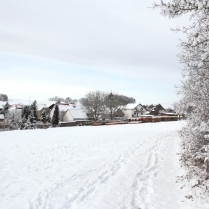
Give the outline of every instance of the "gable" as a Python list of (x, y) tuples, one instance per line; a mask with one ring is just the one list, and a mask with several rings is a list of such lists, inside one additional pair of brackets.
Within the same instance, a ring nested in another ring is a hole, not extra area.
[(140, 104), (132, 103), (127, 104), (124, 108), (126, 110), (130, 110), (137, 109), (139, 111), (145, 111), (144, 107)]

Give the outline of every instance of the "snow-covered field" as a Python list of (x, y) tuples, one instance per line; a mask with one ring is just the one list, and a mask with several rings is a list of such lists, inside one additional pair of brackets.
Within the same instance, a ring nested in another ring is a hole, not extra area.
[(177, 132), (182, 126), (183, 122), (162, 122), (160, 123), (116, 125), (111, 126), (58, 128), (43, 130), (32, 130), (20, 131), (0, 132), (0, 209), (22, 209), (26, 208), (33, 209), (66, 209), (70, 208), (77, 209), (192, 209), (209, 208), (208, 204), (203, 204), (197, 199), (191, 200), (184, 197), (192, 192), (186, 187), (180, 189), (181, 185), (176, 182), (176, 177), (181, 174), (180, 166), (178, 160), (179, 144), (180, 140)]

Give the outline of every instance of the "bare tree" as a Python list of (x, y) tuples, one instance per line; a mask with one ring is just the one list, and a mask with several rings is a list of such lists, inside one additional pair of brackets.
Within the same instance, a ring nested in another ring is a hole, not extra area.
[(5, 94), (1, 94), (0, 92), (0, 101), (8, 101), (8, 96)]
[(61, 97), (57, 96), (47, 99), (50, 101), (63, 102), (69, 103), (73, 103), (77, 102), (77, 99), (71, 99), (70, 97), (66, 97), (65, 99)]
[(95, 120), (98, 120), (99, 116), (100, 118), (107, 117), (113, 119), (117, 110), (121, 107), (129, 103), (134, 103), (135, 101), (135, 99), (131, 97), (127, 97), (123, 95), (118, 95), (118, 93), (113, 92), (115, 93), (97, 91), (93, 91), (86, 94), (85, 97), (80, 99), (80, 102), (86, 111), (86, 112), (89, 116)]
[(115, 116), (116, 112), (119, 108), (123, 109), (122, 108), (129, 103), (135, 103), (135, 99), (131, 97), (129, 97), (122, 95), (118, 95), (120, 94), (113, 92), (115, 93), (110, 92), (112, 93), (106, 93), (105, 102), (106, 107), (109, 111), (110, 117), (112, 120)]
[(55, 96), (54, 97), (47, 99), (50, 101), (63, 102), (65, 101), (65, 99), (61, 97)]
[(98, 91), (92, 91), (88, 93), (87, 93), (84, 98), (81, 98), (80, 101), (81, 105), (82, 105), (86, 112), (89, 117), (95, 119), (93, 120), (98, 120), (99, 118), (100, 117), (105, 114), (105, 108), (106, 110), (105, 102), (106, 94), (104, 92)]

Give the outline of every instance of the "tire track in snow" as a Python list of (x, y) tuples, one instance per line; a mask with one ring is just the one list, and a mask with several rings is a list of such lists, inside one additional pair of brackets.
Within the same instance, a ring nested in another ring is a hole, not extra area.
[[(123, 154), (119, 156), (117, 160), (110, 164), (103, 166), (100, 170), (96, 169), (88, 171), (89, 172), (100, 172), (100, 174), (95, 176), (98, 177), (92, 181), (87, 181), (82, 185), (86, 185), (79, 188), (76, 193), (68, 195), (65, 196), (65, 200), (63, 205), (58, 208), (63, 209), (67, 209), (74, 205), (76, 205), (80, 202), (85, 200), (89, 196), (93, 194), (98, 190), (100, 186), (106, 183), (107, 181), (118, 173), (123, 165), (127, 164), (128, 161), (134, 154), (148, 139), (146, 139), (142, 142), (136, 147), (133, 148), (127, 151)], [(40, 192), (35, 200), (29, 202), (29, 205), (30, 209), (49, 209), (51, 205), (48, 205), (48, 201), (51, 195), (52, 195), (59, 190), (62, 190), (63, 187), (70, 187), (72, 181), (81, 178), (85, 177), (86, 173), (85, 173), (81, 175), (74, 175), (71, 177), (61, 182), (59, 182), (53, 187)]]
[(85, 200), (88, 196), (93, 194), (98, 190), (101, 185), (106, 183), (109, 179), (117, 174), (123, 165), (127, 164), (128, 161), (131, 156), (147, 141), (145, 139), (140, 145), (126, 152), (122, 155), (119, 156), (118, 159), (113, 162), (114, 163), (108, 164), (111, 165), (107, 168), (99, 175), (98, 176), (96, 180), (92, 182), (85, 184), (88, 186), (80, 188), (78, 192), (72, 197), (68, 199), (66, 203), (63, 205), (62, 209), (66, 209), (73, 205), (77, 205), (80, 202)]
[[(146, 162), (143, 168), (136, 174), (131, 190), (131, 198), (130, 202), (123, 207), (121, 208), (125, 209), (129, 208), (134, 209), (154, 209), (154, 205), (152, 204), (151, 195), (155, 192), (152, 185), (152, 181), (153, 177), (157, 177), (157, 176), (160, 171), (160, 152), (162, 152), (163, 145), (165, 144), (165, 139), (171, 135), (169, 134), (160, 134), (155, 141), (154, 145), (149, 148), (144, 154), (148, 154), (148, 157)], [(127, 203), (127, 200), (123, 201)]]

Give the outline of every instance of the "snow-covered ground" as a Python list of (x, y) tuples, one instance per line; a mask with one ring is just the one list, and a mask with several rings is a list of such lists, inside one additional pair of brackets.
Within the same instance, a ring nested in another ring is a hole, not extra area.
[(58, 128), (43, 130), (32, 130), (20, 131), (0, 132), (0, 209), (66, 209), (70, 208), (77, 209), (194, 209), (209, 208), (209, 204), (201, 202), (197, 199), (191, 200), (184, 197), (190, 195), (191, 191), (186, 187), (180, 189), (181, 185), (176, 182), (176, 177), (181, 174), (180, 166), (178, 161), (179, 143), (178, 131), (182, 126), (183, 122), (162, 122), (160, 123), (116, 125), (111, 126)]

